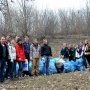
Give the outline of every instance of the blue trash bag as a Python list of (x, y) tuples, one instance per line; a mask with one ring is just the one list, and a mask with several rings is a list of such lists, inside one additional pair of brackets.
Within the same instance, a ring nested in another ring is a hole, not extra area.
[(29, 65), (29, 71), (31, 74), (32, 70), (32, 62), (30, 60)]
[[(57, 73), (56, 67), (55, 66), (55, 62), (59, 60), (61, 58), (54, 58), (50, 60), (49, 67), (49, 73), (51, 74), (53, 74)], [(44, 74), (44, 61), (43, 60), (41, 61), (40, 59), (39, 64), (39, 72), (40, 76), (42, 74)], [(30, 60), (29, 65), (29, 70), (31, 74), (32, 68), (32, 62)], [(19, 66), (17, 62), (16, 67), (16, 72), (18, 75), (18, 72)]]
[(55, 64), (59, 59), (60, 61), (60, 58), (54, 58), (50, 60), (49, 67), (49, 74), (56, 74), (57, 72), (57, 70)]
[(84, 71), (85, 69), (84, 62), (83, 64), (83, 59), (81, 57), (80, 59), (76, 59), (76, 67), (78, 71)]
[(68, 61), (70, 60), (66, 61), (64, 64), (64, 68), (63, 73), (74, 72), (76, 69), (76, 62), (72, 61)]
[(76, 69), (76, 62), (74, 61), (69, 62), (71, 63), (71, 72), (74, 72)]
[(57, 58), (53, 58), (49, 61), (51, 61), (51, 60), (55, 63), (59, 60), (61, 59), (58, 57)]
[(16, 63), (16, 76), (18, 73), (19, 66), (18, 63)]
[(44, 74), (44, 62), (45, 61), (41, 60), (39, 62), (39, 74), (42, 75)]
[[(61, 58), (54, 58), (50, 60), (49, 65), (49, 69), (48, 70), (49, 74), (53, 74), (57, 73), (56, 67), (55, 66), (55, 62), (59, 60)], [(39, 73), (40, 75), (44, 74), (44, 61), (42, 60), (40, 60), (39, 65)]]

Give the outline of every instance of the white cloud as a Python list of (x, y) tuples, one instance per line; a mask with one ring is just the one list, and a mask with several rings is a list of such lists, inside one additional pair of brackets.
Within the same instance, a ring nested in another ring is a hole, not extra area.
[(41, 8), (45, 9), (43, 8), (56, 9), (62, 8), (60, 9), (66, 9), (71, 8), (80, 9), (80, 8), (85, 6), (85, 4), (84, 0), (36, 0), (34, 1), (37, 7), (41, 9)]

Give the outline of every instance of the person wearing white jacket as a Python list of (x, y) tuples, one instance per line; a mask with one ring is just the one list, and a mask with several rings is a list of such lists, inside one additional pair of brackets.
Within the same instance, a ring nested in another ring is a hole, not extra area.
[(80, 45), (76, 45), (76, 49), (75, 58), (77, 59), (82, 58), (83, 54), (83, 51), (80, 51), (79, 46)]
[(8, 48), (9, 54), (10, 63), (9, 67), (10, 79), (13, 80), (14, 80), (14, 77), (16, 73), (16, 54), (15, 41), (13, 40), (12, 39), (11, 43)]

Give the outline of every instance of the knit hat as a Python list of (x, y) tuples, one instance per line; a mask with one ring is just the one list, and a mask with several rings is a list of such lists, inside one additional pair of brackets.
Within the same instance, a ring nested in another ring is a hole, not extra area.
[(22, 40), (23, 39), (19, 38), (18, 37), (17, 42), (22, 41)]

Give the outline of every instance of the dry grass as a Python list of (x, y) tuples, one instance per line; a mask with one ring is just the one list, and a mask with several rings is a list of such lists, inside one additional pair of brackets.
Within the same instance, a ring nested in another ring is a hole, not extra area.
[(77, 72), (62, 74), (57, 74), (46, 76), (30, 77), (24, 77), (22, 80), (14, 81), (7, 80), (4, 84), (0, 84), (0, 90), (90, 90), (90, 73), (89, 71), (86, 71), (82, 72)]

